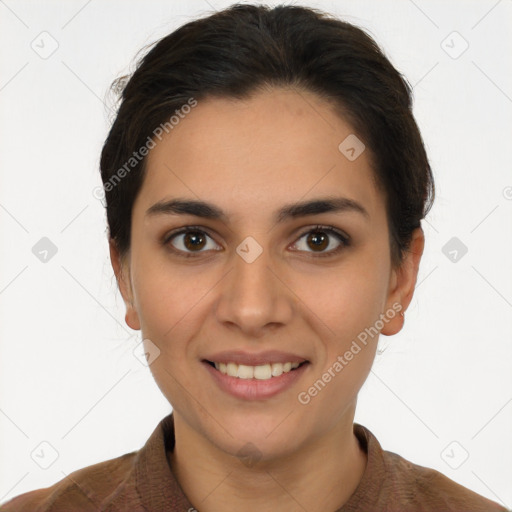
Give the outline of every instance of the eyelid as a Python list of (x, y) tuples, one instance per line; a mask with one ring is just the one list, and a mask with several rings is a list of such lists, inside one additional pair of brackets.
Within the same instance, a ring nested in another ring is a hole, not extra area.
[(339, 229), (333, 226), (317, 224), (312, 227), (308, 227), (306, 230), (302, 231), (300, 235), (299, 234), (299, 239), (303, 236), (311, 232), (318, 231), (322, 231), (334, 234), (339, 236), (340, 238), (348, 243), (350, 241), (350, 237), (346, 233)]
[[(324, 257), (333, 256), (351, 244), (351, 237), (334, 226), (317, 224), (304, 229), (296, 238), (292, 245), (296, 245), (298, 241), (306, 235), (316, 231), (324, 232), (336, 237), (340, 243), (338, 247), (329, 251), (316, 253), (315, 251), (296, 251), (307, 253), (316, 257)], [(170, 243), (173, 238), (187, 233), (196, 231), (204, 234), (215, 241), (208, 228), (197, 225), (187, 225), (165, 234), (162, 240), (163, 246), (170, 246), (170, 250), (174, 253), (184, 257), (197, 257), (210, 251), (195, 251), (189, 252), (174, 248)], [(213, 250), (220, 252), (216, 249)]]
[[(186, 257), (192, 257), (199, 256), (207, 251), (188, 252), (172, 247), (171, 240), (176, 237), (187, 233), (196, 231), (202, 233), (206, 235), (211, 239), (215, 241), (212, 235), (210, 234), (209, 229), (202, 226), (194, 225), (188, 225), (177, 229), (165, 234), (162, 240), (162, 244), (167, 247), (170, 246), (170, 250), (174, 253)], [(217, 242), (215, 242), (218, 246)]]
[(345, 233), (334, 226), (317, 224), (317, 225), (308, 228), (299, 235), (297, 239), (293, 244), (294, 245), (307, 234), (317, 231), (326, 233), (337, 238), (337, 239), (340, 244), (337, 248), (322, 252), (308, 251), (297, 251), (300, 252), (304, 252), (313, 256), (313, 258), (322, 257), (329, 257), (334, 256), (346, 248), (351, 245), (351, 238)]

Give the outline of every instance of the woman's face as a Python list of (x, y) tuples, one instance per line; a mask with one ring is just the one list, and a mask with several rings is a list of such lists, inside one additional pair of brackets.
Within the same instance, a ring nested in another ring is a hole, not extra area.
[[(368, 151), (354, 143), (353, 128), (337, 116), (326, 103), (310, 93), (279, 89), (260, 93), (245, 101), (220, 99), (201, 100), (150, 152), (147, 162), (147, 174), (132, 211), (131, 247), (120, 273), (118, 254), (112, 249), (113, 262), (127, 308), (126, 321), (134, 329), (141, 329), (155, 380), (179, 417), (187, 426), (225, 452), (235, 454), (250, 441), (264, 457), (282, 456), (321, 437), (345, 420), (351, 425), (357, 396), (371, 368), (379, 332), (390, 335), (401, 329), (400, 305), (405, 309), (411, 299), (423, 245), (421, 229), (417, 231), (412, 251), (401, 270), (391, 268), (388, 228), (383, 195), (374, 185)], [(337, 200), (343, 208), (312, 207), (292, 210), (289, 206), (313, 201)], [(181, 213), (166, 203), (175, 200), (208, 203), (212, 208), (181, 209)], [(222, 374), (221, 363), (231, 362), (226, 369), (249, 379)], [(189, 233), (170, 235), (192, 225)], [(304, 363), (290, 371), (288, 363)], [(224, 218), (209, 214), (223, 211)], [(349, 240), (346, 244), (334, 231)]]

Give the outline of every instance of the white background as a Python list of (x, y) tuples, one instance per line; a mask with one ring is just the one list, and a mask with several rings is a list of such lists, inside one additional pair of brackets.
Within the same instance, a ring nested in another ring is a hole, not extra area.
[[(124, 325), (124, 309), (108, 259), (105, 214), (91, 190), (100, 185), (99, 154), (109, 126), (109, 85), (115, 77), (132, 70), (136, 51), (186, 22), (231, 4), (223, 1), (67, 1), (27, 2), (7, 0), (0, 2), (0, 111), (0, 229), (0, 503), (29, 490), (51, 485), (74, 470), (139, 449), (170, 408), (147, 370), (132, 353), (141, 336)], [(512, 0), (449, 1), (305, 1), (367, 29), (414, 87), (415, 111), (435, 175), (437, 190), (436, 204), (423, 225), (427, 239), (415, 297), (406, 314), (405, 328), (396, 336), (380, 338), (382, 351), (361, 393), (356, 420), (369, 428), (384, 447), (418, 464), (431, 467), (483, 495), (512, 507), (512, 280), (511, 276), (512, 224), (512, 68)], [(48, 237), (59, 250), (47, 263), (40, 262), (31, 249), (42, 237)], [(469, 252), (453, 263), (441, 250), (453, 236), (463, 241)], [(33, 450), (50, 458), (52, 451), (43, 441), (55, 448), (59, 458), (47, 469), (41, 469), (31, 457)], [(51, 48), (51, 37), (59, 44), (54, 54), (43, 60), (30, 45)], [(463, 38), (470, 46), (457, 58), (451, 58), (463, 48)]]

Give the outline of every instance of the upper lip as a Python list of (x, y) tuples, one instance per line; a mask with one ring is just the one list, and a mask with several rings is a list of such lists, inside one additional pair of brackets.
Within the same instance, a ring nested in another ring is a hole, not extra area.
[(248, 352), (237, 350), (239, 351), (224, 351), (216, 353), (206, 357), (205, 360), (216, 363), (228, 363), (232, 362), (238, 364), (253, 366), (261, 365), (269, 363), (284, 363), (288, 362), (295, 363), (295, 362), (300, 363), (307, 361), (307, 359), (299, 355), (289, 352), (285, 352), (274, 350), (266, 351), (255, 353)]

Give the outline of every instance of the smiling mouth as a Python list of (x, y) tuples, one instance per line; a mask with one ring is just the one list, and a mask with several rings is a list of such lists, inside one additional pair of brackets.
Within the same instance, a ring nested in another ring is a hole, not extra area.
[(220, 363), (207, 360), (204, 361), (213, 367), (222, 374), (239, 379), (246, 379), (269, 380), (281, 376), (282, 374), (291, 372), (304, 365), (309, 364), (309, 361), (297, 362), (275, 363), (269, 363), (255, 366), (239, 364), (235, 363), (236, 362)]

